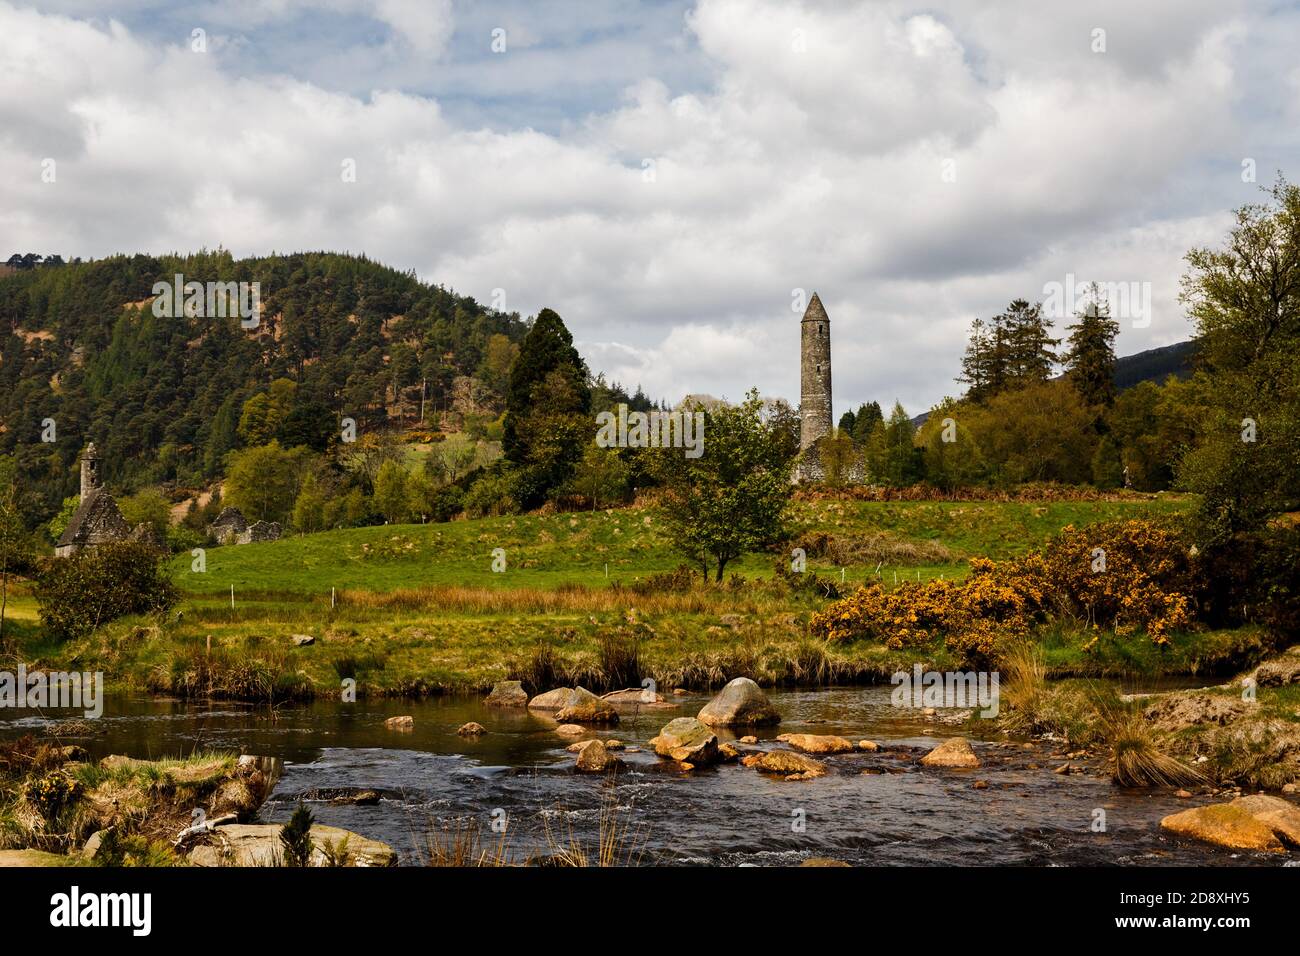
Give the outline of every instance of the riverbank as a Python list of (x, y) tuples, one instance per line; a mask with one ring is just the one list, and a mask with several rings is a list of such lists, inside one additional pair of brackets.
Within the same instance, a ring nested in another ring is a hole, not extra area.
[[(123, 619), (64, 645), (45, 641), (34, 623), (19, 630), (18, 649), (29, 668), (101, 671), (109, 688), (124, 691), (262, 701), (338, 697), (346, 685), (358, 695), (408, 697), (485, 691), (500, 679), (521, 679), (533, 689), (575, 683), (598, 690), (637, 685), (646, 677), (662, 688), (707, 689), (744, 675), (767, 687), (886, 683), (897, 671), (962, 669), (962, 662), (939, 640), (928, 646), (893, 650), (873, 641), (829, 642), (808, 636), (807, 621), (823, 603), (812, 596), (784, 591), (773, 584), (752, 583), (736, 589), (697, 586), (677, 593), (637, 595), (613, 588), (496, 592), (458, 588), (384, 594), (351, 594), (340, 607), (266, 600), (231, 610), (206, 603), (184, 603), (179, 617)], [(1176, 634), (1161, 648), (1141, 634), (1095, 640), (1095, 632), (1056, 626), (1038, 633), (1048, 677), (1152, 678), (1185, 675), (1223, 678), (1259, 662), (1270, 648), (1264, 634), (1253, 628)]]

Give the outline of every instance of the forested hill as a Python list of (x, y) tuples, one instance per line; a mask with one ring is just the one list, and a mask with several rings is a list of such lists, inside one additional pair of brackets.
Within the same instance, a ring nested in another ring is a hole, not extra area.
[[(77, 456), (88, 440), (97, 443), (105, 481), (122, 488), (169, 481), (197, 485), (221, 473), (223, 456), (235, 446), (243, 404), (278, 380), (293, 381), (292, 404), (280, 423), (286, 442), (311, 445), (337, 433), (339, 416), (348, 415), (364, 429), (418, 407), (424, 381), (430, 408), (448, 409), (456, 391), (490, 389), (489, 353), (522, 339), (528, 328), (518, 314), (505, 314), (362, 257), (330, 253), (302, 253), (241, 260), (220, 251), (183, 256), (125, 256), (8, 271), (0, 280), (0, 454), (16, 454), (24, 481), (41, 495), (45, 511), (77, 491)], [(238, 316), (156, 316), (152, 307), (154, 283), (171, 282), (178, 273), (187, 281), (259, 283), (262, 306), (259, 326), (245, 330)]]
[(1147, 381), (1162, 383), (1171, 375), (1183, 378), (1191, 374), (1197, 347), (1196, 341), (1185, 341), (1176, 344), (1147, 350), (1128, 356), (1118, 358), (1115, 363), (1114, 378), (1116, 387), (1121, 391)]

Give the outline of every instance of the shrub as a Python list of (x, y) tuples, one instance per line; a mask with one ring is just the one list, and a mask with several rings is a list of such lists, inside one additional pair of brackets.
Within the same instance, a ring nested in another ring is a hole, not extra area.
[(74, 639), (122, 616), (167, 610), (176, 603), (178, 593), (164, 571), (161, 555), (149, 545), (133, 542), (123, 542), (81, 551), (70, 557), (51, 559), (45, 563), (38, 578), (36, 592), (42, 623), (50, 635), (60, 640)]
[(1004, 640), (1021, 637), (1049, 615), (1074, 617), (1098, 629), (1103, 626), (1123, 635), (1143, 628), (1157, 645), (1167, 644), (1169, 632), (1192, 624), (1199, 586), (1187, 548), (1171, 529), (1152, 521), (1133, 520), (1098, 524), (1082, 530), (1067, 527), (1040, 550), (1006, 562), (972, 558), (969, 577), (957, 583), (938, 579), (921, 584), (908, 583), (888, 592), (875, 582), (832, 604), (812, 619), (812, 630), (830, 640), (875, 639), (894, 649), (923, 644), (941, 638), (967, 662), (984, 662), (995, 656)]
[(1266, 536), (1258, 561), (1253, 568), (1252, 593), (1261, 622), (1274, 633), (1290, 637), (1300, 634), (1300, 526), (1284, 529), (1270, 529)]
[(515, 483), (509, 475), (488, 473), (479, 478), (464, 495), (463, 506), (466, 513), (473, 517), (495, 516), (519, 512), (519, 506), (515, 497)]
[(312, 851), (311, 830), (314, 820), (311, 811), (303, 804), (299, 802), (288, 823), (282, 828), (279, 838), (283, 854), (283, 861), (286, 866), (295, 867), (306, 867), (310, 865)]
[(1080, 530), (1068, 525), (1041, 550), (1017, 562), (1042, 581), (1044, 590), (1058, 614), (1074, 616), (1092, 626), (1110, 627), (1117, 634), (1129, 634), (1143, 628), (1156, 644), (1167, 644), (1169, 632), (1189, 626), (1193, 619), (1197, 587), (1192, 570), (1190, 548), (1171, 527), (1147, 519), (1099, 523)]

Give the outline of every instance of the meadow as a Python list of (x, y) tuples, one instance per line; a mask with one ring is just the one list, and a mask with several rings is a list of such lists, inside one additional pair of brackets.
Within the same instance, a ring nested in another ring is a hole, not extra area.
[[(358, 694), (410, 695), (482, 690), (501, 678), (520, 678), (531, 688), (578, 682), (597, 690), (633, 685), (647, 675), (663, 687), (709, 687), (743, 673), (769, 685), (882, 681), (918, 659), (917, 648), (894, 652), (873, 643), (830, 644), (810, 636), (806, 622), (828, 601), (829, 585), (845, 593), (872, 579), (892, 588), (896, 582), (963, 577), (970, 556), (1009, 557), (1035, 547), (1066, 525), (1182, 511), (1189, 503), (1180, 497), (1137, 497), (1061, 502), (868, 502), (833, 499), (795, 503), (791, 539), (807, 551), (807, 573), (793, 578), (776, 572), (791, 561), (787, 551), (749, 556), (728, 569), (728, 582), (703, 585), (698, 571), (672, 574), (683, 563), (656, 526), (656, 512), (647, 508), (509, 516), (436, 524), (369, 527), (286, 538), (276, 542), (206, 549), (200, 566), (188, 552), (174, 557), (170, 566), (183, 601), (166, 617), (120, 620), (64, 647), (42, 638), (30, 597), (17, 596), (14, 607), (28, 660), (103, 670), (110, 686), (185, 696), (211, 695), (270, 701), (338, 693), (345, 680), (355, 680)], [(1057, 675), (1192, 673), (1228, 667), (1259, 640), (1251, 630), (1175, 635), (1168, 648), (1156, 650), (1143, 635), (1113, 640), (1085, 655), (1086, 635), (1058, 625), (1043, 636), (1049, 670)], [(958, 664), (941, 642), (921, 653), (927, 665), (946, 670)], [(493, 571), (495, 549), (505, 568)]]

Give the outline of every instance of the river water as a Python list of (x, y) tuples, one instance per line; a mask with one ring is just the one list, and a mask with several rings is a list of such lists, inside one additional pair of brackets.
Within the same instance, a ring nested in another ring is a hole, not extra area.
[[(628, 768), (611, 779), (575, 774), (568, 740), (554, 734), (554, 721), (524, 711), (484, 707), (477, 698), (447, 697), (418, 701), (317, 702), (268, 708), (221, 702), (198, 703), (144, 698), (110, 698), (94, 734), (60, 739), (85, 746), (96, 758), (113, 752), (150, 759), (212, 748), (284, 758), (285, 773), (259, 816), (266, 821), (284, 821), (303, 798), (319, 820), (394, 845), (405, 863), (420, 863), (429, 830), (478, 825), (493, 846), (492, 820), (506, 820), (506, 850), (513, 859), (546, 854), (572, 842), (594, 851), (604, 817), (624, 833), (619, 860), (644, 864), (707, 865), (794, 865), (810, 857), (828, 857), (857, 865), (1279, 865), (1280, 858), (1238, 854), (1167, 838), (1158, 830), (1160, 817), (1211, 799), (1179, 800), (1168, 791), (1126, 792), (1112, 786), (1094, 761), (1086, 774), (1057, 775), (1061, 750), (1041, 741), (1030, 749), (1001, 737), (972, 741), (985, 766), (967, 771), (921, 768), (914, 759), (920, 752), (901, 749), (827, 757), (828, 776), (792, 783), (734, 764), (684, 774), (656, 757), (646, 743), (670, 718), (696, 713), (708, 696), (693, 694), (650, 712), (624, 710), (621, 725), (592, 734), (643, 749), (620, 754)], [(888, 686), (771, 692), (770, 699), (783, 716), (781, 727), (759, 732), (761, 747), (779, 746), (771, 738), (782, 732), (837, 734), (900, 748), (929, 748), (957, 729), (890, 704)], [(77, 715), (51, 713), (0, 720), (0, 735), (48, 734), (58, 719)], [(377, 805), (340, 804), (338, 795), (369, 788), (383, 795)], [(414, 717), (414, 731), (385, 730), (384, 719), (405, 714)], [(456, 729), (476, 720), (490, 731), (480, 738), (460, 738)]]

